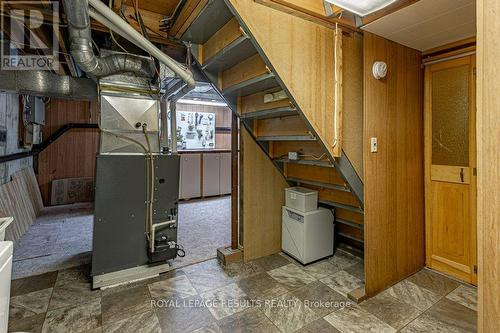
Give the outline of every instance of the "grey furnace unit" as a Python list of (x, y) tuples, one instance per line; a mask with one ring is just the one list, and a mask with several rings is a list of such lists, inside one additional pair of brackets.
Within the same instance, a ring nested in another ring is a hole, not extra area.
[[(92, 272), (95, 286), (96, 277), (107, 275), (119, 275), (121, 271), (161, 263), (165, 264), (166, 260), (161, 261), (156, 258), (151, 258), (146, 235), (147, 184), (146, 175), (148, 163), (144, 154), (113, 154), (99, 154), (97, 158), (94, 223), (93, 236)], [(179, 156), (175, 154), (154, 154), (155, 177), (154, 185), (153, 224), (159, 224), (171, 220), (177, 220), (177, 211), (179, 187)], [(158, 228), (157, 233), (159, 237), (177, 243), (177, 223)], [(172, 260), (177, 254), (176, 247), (167, 254)]]

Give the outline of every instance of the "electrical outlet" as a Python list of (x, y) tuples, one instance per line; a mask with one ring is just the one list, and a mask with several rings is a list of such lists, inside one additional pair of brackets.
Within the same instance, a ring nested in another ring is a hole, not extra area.
[(297, 152), (288, 152), (288, 159), (291, 160), (298, 160), (299, 158), (299, 153)]
[(370, 142), (371, 152), (372, 153), (376, 153), (378, 150), (378, 146), (377, 139), (376, 137), (372, 137)]

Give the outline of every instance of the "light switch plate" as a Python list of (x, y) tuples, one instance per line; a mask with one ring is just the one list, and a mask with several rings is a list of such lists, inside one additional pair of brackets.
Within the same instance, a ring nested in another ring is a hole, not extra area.
[(376, 153), (378, 150), (378, 146), (377, 139), (376, 137), (372, 137), (370, 142), (371, 152), (372, 153)]

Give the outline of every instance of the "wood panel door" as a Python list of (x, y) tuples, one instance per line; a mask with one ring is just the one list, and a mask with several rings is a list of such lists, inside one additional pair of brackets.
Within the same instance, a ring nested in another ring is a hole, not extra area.
[(466, 56), (460, 58), (427, 66), (425, 82), (425, 122), (426, 236), (426, 262), (427, 266), (473, 284), (477, 283), (476, 185), (475, 169), (476, 161), (475, 118), (475, 56)]

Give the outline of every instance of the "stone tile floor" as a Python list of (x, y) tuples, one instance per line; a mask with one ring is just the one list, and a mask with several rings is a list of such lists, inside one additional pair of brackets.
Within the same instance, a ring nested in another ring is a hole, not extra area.
[(81, 266), (12, 281), (9, 331), (42, 332), (169, 332), (266, 332), (397, 332), (476, 332), (476, 292), (474, 288), (425, 269), (376, 296), (357, 305), (345, 298), (349, 290), (363, 285), (362, 260), (338, 249), (333, 257), (305, 267), (283, 254), (277, 254), (246, 263), (239, 263), (223, 267), (215, 259), (173, 270), (153, 279), (138, 282), (128, 285), (94, 291), (90, 290), (89, 266)]
[[(80, 203), (80, 204), (46, 207), (36, 221), (16, 243), (14, 247), (13, 264), (13, 278), (19, 278), (82, 265), (90, 263), (91, 259), (93, 227), (93, 205), (89, 203)], [(179, 206), (179, 219), (178, 240), (179, 244), (183, 245), (187, 255), (182, 258), (178, 257), (172, 263), (173, 267), (180, 267), (216, 257), (216, 249), (230, 243), (230, 196), (181, 202)]]

